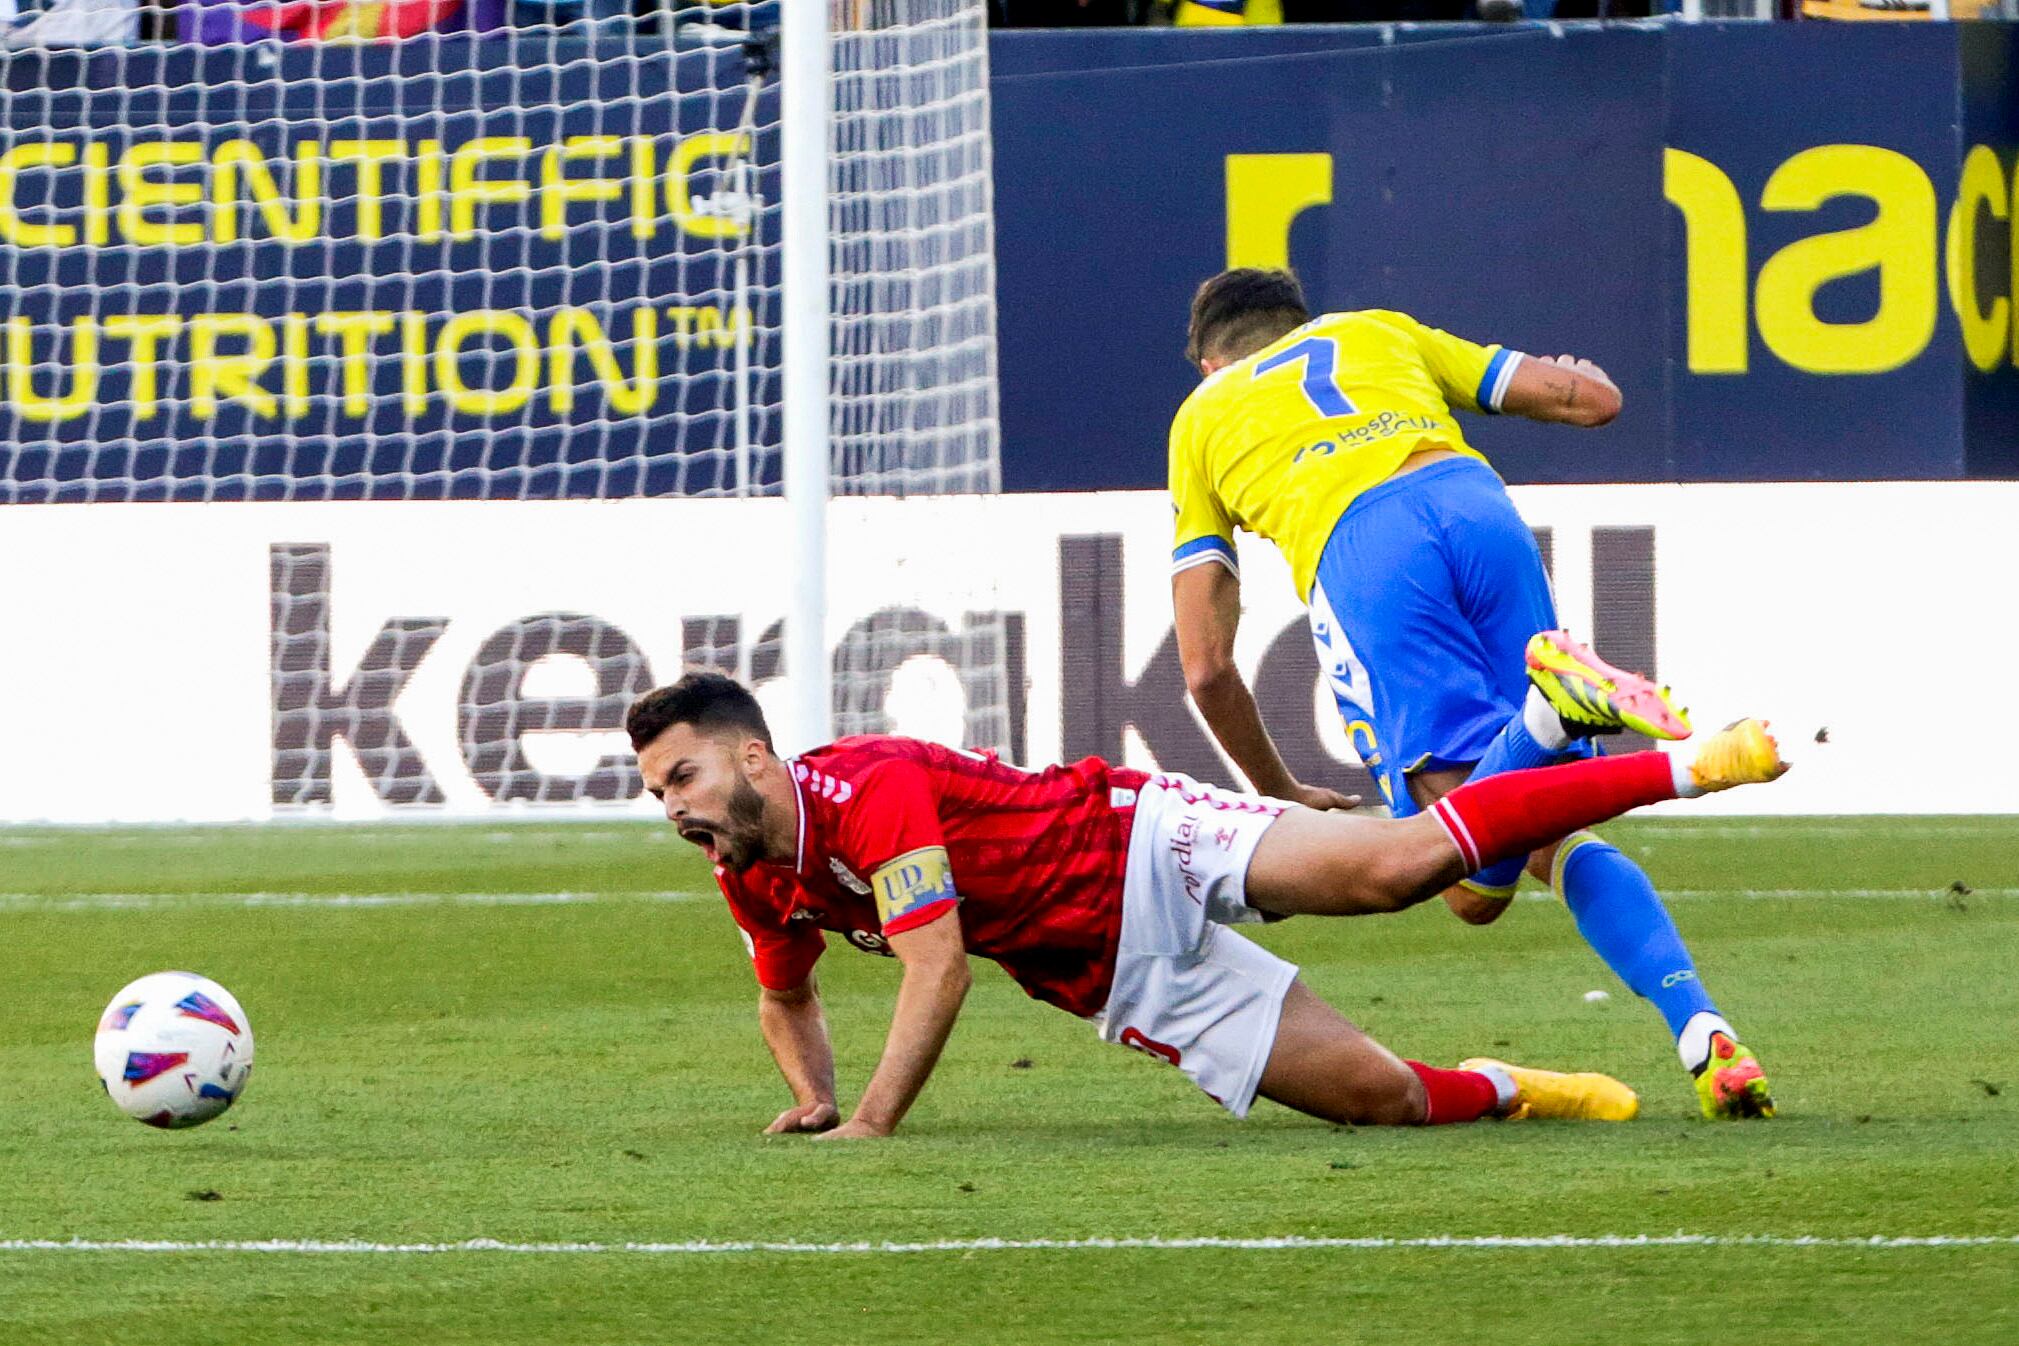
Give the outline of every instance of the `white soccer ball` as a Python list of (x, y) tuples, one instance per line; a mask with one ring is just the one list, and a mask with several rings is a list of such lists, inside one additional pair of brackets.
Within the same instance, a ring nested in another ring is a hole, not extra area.
[(210, 1120), (228, 1109), (247, 1085), (253, 1063), (254, 1039), (247, 1017), (235, 997), (216, 982), (189, 972), (158, 972), (135, 980), (115, 994), (99, 1021), (94, 1050), (96, 1069), (110, 1099), (122, 1112), (149, 1125), (164, 1128), (192, 1127)]

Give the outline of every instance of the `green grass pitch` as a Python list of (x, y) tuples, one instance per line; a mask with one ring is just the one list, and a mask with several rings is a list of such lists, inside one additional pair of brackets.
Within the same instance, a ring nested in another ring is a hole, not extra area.
[[(1171, 1070), (1109, 1046), (985, 966), (938, 1073), (898, 1139), (837, 1148), (756, 1134), (786, 1100), (757, 1034), (747, 964), (704, 868), (665, 828), (627, 825), (0, 833), (0, 965), (8, 973), (0, 1051), (0, 1240), (595, 1243), (603, 1252), (0, 1251), (0, 1343), (610, 1343), (717, 1342), (1596, 1343), (2019, 1342), (2019, 818), (1644, 822), (1613, 830), (1663, 884), (1709, 984), (1770, 1068), (1783, 1116), (1758, 1126), (1700, 1123), (1660, 1022), (1587, 953), (1557, 903), (1525, 898), (1496, 928), (1465, 928), (1435, 904), (1392, 919), (1293, 922), (1262, 935), (1357, 1020), (1401, 1052), (1445, 1063), (1472, 1052), (1612, 1070), (1643, 1092), (1643, 1118), (1623, 1127), (1511, 1124), (1391, 1132), (1330, 1128), (1265, 1105), (1234, 1123)], [(90, 1073), (90, 1034), (103, 1001), (129, 977), (169, 966), (206, 972), (240, 996), (259, 1035), (256, 1075), (241, 1106), (204, 1129), (155, 1133), (116, 1115)], [(820, 968), (848, 1100), (869, 1073), (887, 1025), (896, 964), (837, 947)], [(1451, 1247), (981, 1249), (971, 1241), (1280, 1236), (1474, 1240)], [(963, 1242), (946, 1251), (640, 1253), (611, 1245), (690, 1242)], [(1479, 1237), (1662, 1235), (1710, 1235), (1696, 1245), (1487, 1247)], [(1892, 1248), (1774, 1241), (1937, 1235), (1995, 1242)]]

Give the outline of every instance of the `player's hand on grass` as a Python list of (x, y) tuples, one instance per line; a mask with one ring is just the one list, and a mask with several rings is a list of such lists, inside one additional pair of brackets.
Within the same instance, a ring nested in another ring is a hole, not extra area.
[(852, 1118), (848, 1122), (820, 1134), (816, 1139), (822, 1141), (885, 1138), (892, 1133), (887, 1129), (875, 1126), (858, 1118)]
[(796, 1106), (781, 1113), (765, 1130), (765, 1134), (777, 1134), (803, 1132), (827, 1132), (836, 1127), (840, 1120), (837, 1106), (832, 1102), (820, 1101)]
[(1347, 795), (1324, 787), (1296, 784), (1289, 795), (1289, 801), (1318, 811), (1345, 810), (1357, 807), (1362, 801), (1359, 795)]

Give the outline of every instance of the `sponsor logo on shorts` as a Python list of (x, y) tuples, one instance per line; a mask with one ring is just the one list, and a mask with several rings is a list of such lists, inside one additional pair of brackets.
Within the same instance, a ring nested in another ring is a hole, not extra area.
[(1179, 820), (1171, 838), (1170, 849), (1177, 862), (1186, 894), (1191, 900), (1203, 904), (1202, 891), (1205, 879), (1193, 868), (1194, 848), (1200, 836), (1200, 820), (1192, 815)]

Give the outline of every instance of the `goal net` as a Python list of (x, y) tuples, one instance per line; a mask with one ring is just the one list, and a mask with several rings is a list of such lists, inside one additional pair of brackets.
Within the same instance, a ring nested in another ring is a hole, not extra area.
[[(110, 539), (175, 536), (161, 566), (228, 536), (263, 540), (271, 809), (320, 808), (353, 793), (367, 813), (418, 805), (480, 812), (497, 803), (623, 803), (640, 788), (616, 731), (630, 696), (690, 665), (721, 666), (760, 685), (791, 675), (777, 656), (782, 624), (823, 619), (817, 602), (688, 567), (665, 602), (683, 609), (654, 640), (607, 618), (598, 593), (558, 594), (468, 640), (454, 670), (430, 671), (465, 621), (446, 597), (428, 614), (344, 612), (342, 574), (360, 569), (328, 535), (383, 537), (410, 582), (520, 561), (521, 518), (606, 548), (596, 565), (645, 577), (666, 560), (646, 505), (699, 536), (755, 539), (781, 517), (762, 502), (782, 492), (780, 180), (781, 97), (762, 38), (782, 6), (727, 3), (585, 22), (418, 36), (396, 43), (275, 42), (228, 9), (183, 9), (178, 43), (7, 53), (0, 152), (0, 497), (15, 520), (52, 505)], [(999, 487), (985, 6), (981, 0), (837, 0), (832, 6), (830, 202), (832, 491), (846, 497), (991, 492)], [(823, 616), (834, 669), (834, 732), (922, 729), (969, 746), (1011, 748), (1005, 623), (977, 593), (923, 583), (930, 566), (898, 554), (882, 576), (840, 576), (848, 601)], [(219, 594), (178, 592), (199, 626)], [(449, 688), (435, 713), (412, 704), (430, 681)], [(875, 523), (836, 519), (838, 547)]]

